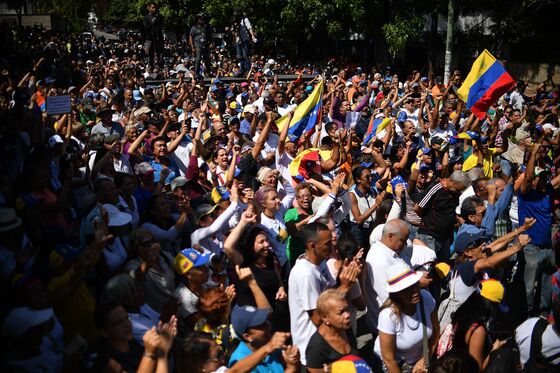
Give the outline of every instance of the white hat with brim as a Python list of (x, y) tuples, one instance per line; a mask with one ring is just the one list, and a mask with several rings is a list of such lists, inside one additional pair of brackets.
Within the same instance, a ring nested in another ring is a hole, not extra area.
[(11, 208), (0, 208), (0, 232), (7, 231), (11, 230), (20, 226), (22, 221), (16, 214), (15, 210)]
[(118, 227), (126, 225), (131, 222), (132, 218), (131, 214), (119, 211), (117, 207), (111, 204), (103, 204), (103, 208), (107, 211), (109, 219), (108, 227)]
[(418, 274), (405, 263), (403, 262), (394, 265), (388, 268), (387, 273), (387, 291), (390, 293), (396, 293), (401, 291), (415, 284), (419, 281), (422, 276), (421, 274)]
[(29, 329), (42, 324), (50, 320), (53, 316), (53, 309), (35, 310), (28, 307), (18, 307), (11, 310), (4, 320), (2, 327), (2, 335), (8, 338), (18, 338), (24, 335)]

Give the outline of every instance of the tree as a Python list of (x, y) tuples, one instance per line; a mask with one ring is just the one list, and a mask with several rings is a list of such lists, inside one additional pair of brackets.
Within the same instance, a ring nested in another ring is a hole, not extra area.
[(27, 5), (26, 0), (7, 0), (5, 2), (8, 8), (12, 9), (16, 12), (17, 20), (17, 24), (18, 28), (21, 28), (22, 24), (22, 15)]

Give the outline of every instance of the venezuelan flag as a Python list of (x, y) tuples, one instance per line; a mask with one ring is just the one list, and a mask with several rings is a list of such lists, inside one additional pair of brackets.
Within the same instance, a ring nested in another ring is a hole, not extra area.
[(458, 91), (459, 98), (465, 102), (467, 107), (480, 119), (483, 119), (490, 106), (500, 97), (515, 86), (515, 82), (500, 62), (495, 59), (488, 50), (484, 50), (482, 54), (475, 60), (467, 77)]
[[(309, 97), (296, 107), (288, 132), (289, 135), (299, 138), (304, 134), (312, 134), (316, 125), (321, 122), (322, 107), (323, 82), (320, 81), (315, 87)], [(285, 115), (276, 121), (279, 130), (281, 131), (284, 126), (288, 123), (288, 115)]]
[(390, 118), (375, 118), (373, 115), (369, 123), (368, 128), (364, 136), (363, 145), (367, 145), (372, 139), (375, 136), (382, 131), (388, 126), (390, 122)]

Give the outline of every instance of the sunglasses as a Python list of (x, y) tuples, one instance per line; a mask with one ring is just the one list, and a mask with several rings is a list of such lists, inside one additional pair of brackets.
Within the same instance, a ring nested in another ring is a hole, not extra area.
[(140, 246), (144, 248), (148, 248), (152, 246), (153, 244), (157, 243), (157, 240), (153, 239), (148, 239), (150, 240), (145, 240), (140, 243)]

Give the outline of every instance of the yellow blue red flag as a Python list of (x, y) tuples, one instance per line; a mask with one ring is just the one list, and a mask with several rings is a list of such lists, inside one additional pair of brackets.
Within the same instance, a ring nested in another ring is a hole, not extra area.
[(369, 123), (368, 128), (364, 136), (363, 145), (367, 145), (372, 139), (375, 136), (389, 125), (390, 122), (390, 118), (375, 118), (373, 115)]
[(500, 62), (496, 60), (488, 50), (484, 50), (473, 63), (471, 70), (461, 86), (457, 92), (460, 99), (464, 101), (471, 112), (480, 119), (483, 119), (490, 106), (500, 97), (516, 85), (516, 83)]
[[(322, 106), (323, 83), (321, 80), (315, 87), (309, 97), (296, 107), (288, 132), (288, 136), (292, 138), (298, 139), (304, 134), (309, 134), (313, 133), (315, 126), (321, 122)], [(288, 122), (288, 115), (285, 115), (276, 121), (277, 125), (280, 131)]]

